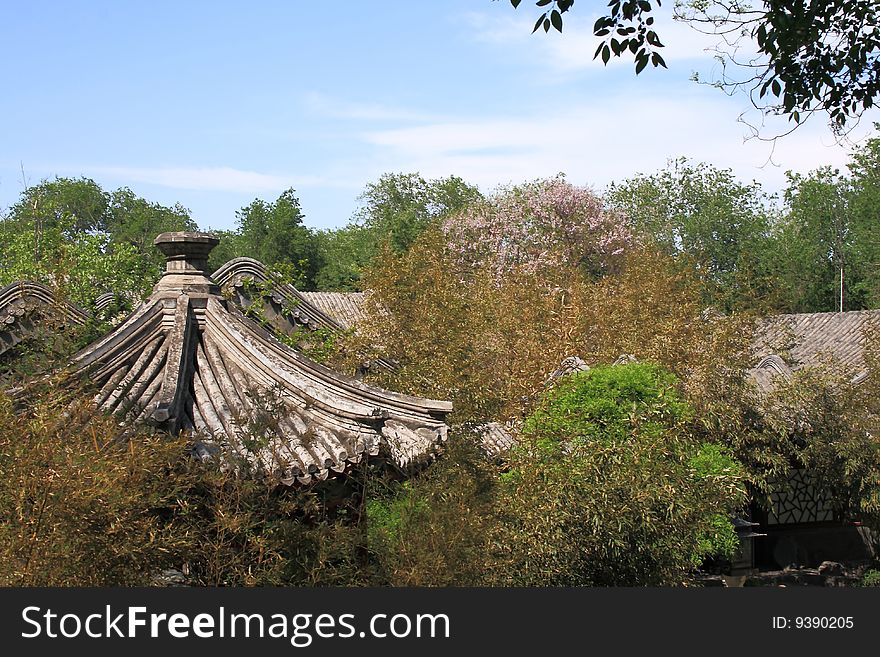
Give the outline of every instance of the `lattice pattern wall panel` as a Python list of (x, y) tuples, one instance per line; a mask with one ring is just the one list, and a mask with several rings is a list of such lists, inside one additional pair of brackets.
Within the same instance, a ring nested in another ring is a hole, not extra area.
[(768, 524), (775, 525), (831, 521), (835, 520), (834, 512), (829, 500), (821, 496), (816, 490), (814, 484), (808, 474), (803, 470), (795, 470), (787, 482), (781, 482), (776, 486), (776, 490), (771, 496), (772, 506), (768, 515)]

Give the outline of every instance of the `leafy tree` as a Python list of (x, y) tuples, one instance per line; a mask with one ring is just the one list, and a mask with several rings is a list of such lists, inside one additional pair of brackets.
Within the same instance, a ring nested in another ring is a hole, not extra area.
[(336, 230), (321, 231), (317, 233), (318, 248), (323, 265), (316, 277), (316, 285), (318, 289), (340, 291), (357, 291), (361, 289), (361, 278), (363, 269), (376, 254), (376, 235), (367, 227), (356, 224), (349, 225)]
[(780, 283), (784, 292), (781, 296), (787, 301), (785, 309), (794, 312), (819, 312), (837, 310), (840, 306), (840, 275), (844, 271), (845, 309), (862, 308), (862, 301), (847, 293), (853, 284), (847, 280), (851, 265), (852, 234), (848, 227), (850, 223), (848, 181), (836, 170), (824, 167), (805, 175), (788, 173), (789, 184), (784, 194), (786, 211), (775, 229)]
[(215, 270), (230, 260), (246, 255), (239, 232), (238, 231), (228, 230), (210, 230), (211, 234), (218, 238), (219, 242), (215, 248), (210, 251), (208, 263), (209, 269)]
[(555, 178), (499, 189), (493, 196), (448, 216), (441, 225), (460, 270), (467, 271), (490, 264), (499, 278), (516, 267), (533, 272), (565, 264), (578, 266), (591, 273), (602, 273), (613, 269), (615, 261), (631, 242), (630, 230), (618, 215), (603, 210), (601, 200), (587, 188), (571, 185), (560, 175)]
[(383, 174), (377, 182), (368, 184), (361, 197), (363, 205), (356, 214), (356, 222), (370, 230), (383, 241), (387, 239), (395, 253), (405, 251), (425, 228), (437, 219), (482, 197), (479, 191), (456, 176), (427, 181), (416, 173), (402, 174)]
[(830, 167), (823, 167), (806, 174), (788, 174), (788, 186), (784, 193), (785, 210), (773, 227), (773, 243), (767, 251), (773, 256), (778, 287), (779, 308), (793, 312), (825, 312), (841, 309), (841, 276), (843, 276), (843, 310), (855, 310), (876, 307), (880, 304), (880, 274), (877, 266), (880, 261), (880, 225), (877, 221), (877, 214), (880, 209), (880, 139), (874, 136), (853, 152), (846, 173)]
[[(740, 0), (726, 1), (689, 0), (675, 4), (675, 17), (698, 29), (718, 36), (722, 41), (717, 50), (717, 56), (723, 64), (722, 77), (714, 83), (727, 91), (745, 90), (755, 106), (767, 114), (783, 114), (797, 125), (818, 110), (827, 113), (832, 126), (840, 131), (874, 104), (880, 85), (880, 6), (876, 0), (825, 0), (818, 2), (803, 0), (764, 0), (755, 6)], [(650, 63), (654, 66), (666, 66), (658, 50), (664, 46), (653, 27), (655, 9), (661, 6), (660, 0), (612, 0), (594, 24), (593, 33), (601, 40), (595, 54), (607, 64), (612, 56), (632, 55), (637, 74)], [(544, 10), (533, 29), (563, 30), (563, 14), (573, 8), (574, 0), (537, 0), (535, 4)], [(522, 0), (510, 0), (515, 9)]]
[(232, 258), (244, 256), (254, 258), (277, 270), (284, 270), (293, 283), (305, 289), (314, 289), (315, 277), (320, 266), (320, 257), (314, 232), (303, 224), (304, 215), (294, 189), (289, 187), (272, 203), (257, 199), (237, 212), (237, 231), (220, 233), (221, 243), (211, 254), (209, 263), (214, 269)]
[[(530, 409), (547, 378), (567, 356), (578, 355), (589, 363), (612, 362), (624, 353), (662, 364), (676, 373), (704, 383), (723, 371), (718, 366), (749, 343), (739, 318), (711, 325), (699, 318), (705, 307), (700, 297), (700, 283), (692, 269), (651, 248), (634, 246), (620, 256), (617, 274), (595, 277), (581, 267), (563, 260), (536, 270), (530, 261), (504, 265), (503, 276), (492, 258), (463, 273), (459, 252), (440, 228), (428, 229), (405, 254), (395, 255), (388, 249), (369, 269), (364, 283), (371, 293), (367, 301), (370, 319), (355, 338), (399, 362), (400, 368), (394, 373), (379, 374), (382, 385), (411, 393), (454, 401), (458, 421), (519, 418)], [(740, 366), (729, 363), (731, 371)]]
[(68, 295), (71, 301), (89, 307), (99, 294), (114, 292), (129, 305), (149, 292), (162, 271), (162, 258), (151, 244), (157, 233), (172, 230), (191, 230), (196, 226), (182, 206), (167, 208), (140, 198), (125, 187), (109, 194), (90, 179), (55, 178), (26, 189), (0, 223), (0, 283), (5, 284), (17, 279), (28, 279), (48, 284)]
[[(140, 298), (148, 294), (159, 275), (158, 267), (128, 244), (111, 245), (109, 236), (105, 233), (90, 234), (79, 232), (68, 235), (62, 226), (44, 230), (38, 240), (35, 229), (8, 231), (3, 230), (3, 246), (0, 258), (0, 286), (19, 280), (31, 280), (52, 286), (65, 298), (85, 308), (91, 307), (99, 295), (108, 292)], [(39, 241), (39, 250), (35, 250), (34, 244)]]
[(480, 199), (481, 195), (478, 189), (455, 176), (445, 178), (426, 180), (416, 173), (383, 174), (377, 182), (368, 184), (360, 198), (362, 204), (346, 227), (323, 233), (320, 239), (323, 267), (317, 276), (320, 289), (341, 290), (360, 290), (362, 272), (380, 252), (382, 245), (388, 244), (394, 253), (404, 253), (424, 230), (452, 212), (459, 210)]
[(19, 200), (9, 208), (5, 220), (34, 230), (37, 240), (42, 230), (49, 230), (61, 226), (71, 233), (105, 231), (107, 226), (109, 199), (106, 194), (97, 183), (87, 178), (57, 178), (53, 180), (45, 180), (24, 190)]
[(606, 196), (607, 206), (627, 216), (635, 233), (654, 242), (668, 253), (692, 259), (704, 283), (703, 302), (718, 303), (725, 309), (752, 307), (770, 294), (772, 283), (767, 256), (770, 223), (769, 200), (756, 182), (746, 186), (737, 181), (730, 170), (721, 170), (704, 163), (693, 164), (683, 158), (670, 162), (666, 168), (653, 175), (640, 175), (609, 187)]
[(502, 547), (493, 568), (502, 583), (518, 585), (680, 585), (708, 553), (734, 546), (732, 526), (727, 522), (725, 538), (718, 536), (718, 519), (725, 519), (746, 501), (740, 466), (723, 449), (693, 440), (686, 427), (692, 412), (677, 390), (677, 379), (656, 366), (643, 364), (598, 367), (560, 380), (525, 424), (525, 442), (511, 455), (497, 504), (501, 518), (495, 543)]
[(136, 196), (129, 188), (121, 188), (109, 194), (106, 224), (106, 231), (110, 234), (113, 243), (126, 243), (131, 245), (140, 253), (155, 255), (161, 263), (162, 258), (153, 245), (153, 241), (160, 233), (178, 231), (197, 231), (198, 227), (186, 208), (179, 204), (169, 208)]
[(472, 586), (486, 583), (493, 523), (497, 472), (476, 445), (471, 432), (462, 430), (450, 436), (442, 457), (417, 476), (404, 482), (389, 482), (376, 478), (370, 482), (367, 506), (367, 548), (379, 582), (396, 586)]
[(848, 167), (850, 172), (850, 190), (849, 209), (851, 237), (850, 247), (851, 261), (858, 264), (859, 279), (852, 270), (849, 275), (851, 292), (856, 298), (863, 299), (866, 306), (872, 308), (880, 307), (880, 223), (877, 219), (880, 215), (880, 138), (875, 136), (854, 152)]

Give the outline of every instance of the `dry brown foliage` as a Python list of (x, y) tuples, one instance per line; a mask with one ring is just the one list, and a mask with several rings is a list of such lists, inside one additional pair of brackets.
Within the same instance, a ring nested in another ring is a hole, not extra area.
[(685, 379), (689, 388), (713, 394), (741, 375), (747, 360), (752, 321), (748, 316), (716, 317), (700, 306), (699, 279), (685, 266), (649, 247), (636, 248), (626, 256), (621, 274), (594, 279), (575, 267), (555, 267), (536, 274), (512, 270), (500, 281), (488, 270), (461, 272), (446, 251), (441, 232), (428, 230), (407, 254), (385, 254), (367, 276), (372, 320), (360, 338), (365, 344), (384, 345), (385, 355), (400, 361), (398, 372), (382, 377), (381, 383), (410, 393), (453, 399), (456, 422), (519, 417), (528, 412), (549, 377), (563, 359), (576, 354), (590, 364), (611, 363), (623, 354), (662, 365)]
[(186, 435), (175, 438), (145, 430), (125, 431), (116, 418), (94, 414), (91, 402), (49, 378), (29, 388), (31, 402), (18, 409), (7, 395), (0, 395), (0, 570), (0, 586), (59, 586), (150, 585), (167, 568), (185, 572), (189, 583), (205, 585), (310, 584), (359, 583), (357, 548), (364, 543), (359, 526), (345, 521), (346, 507), (330, 512), (320, 504), (320, 491), (284, 489), (269, 481), (240, 477), (218, 463), (201, 463), (192, 456)]

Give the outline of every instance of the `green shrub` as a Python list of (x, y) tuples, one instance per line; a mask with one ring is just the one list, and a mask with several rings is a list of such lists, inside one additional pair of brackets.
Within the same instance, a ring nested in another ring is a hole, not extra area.
[(861, 585), (865, 587), (880, 587), (880, 570), (870, 569), (863, 574)]
[(526, 422), (526, 440), (511, 458), (511, 472), (502, 488), (497, 507), (499, 521), (493, 577), (497, 583), (519, 585), (680, 585), (708, 552), (727, 549), (720, 522), (745, 502), (742, 478), (734, 461), (721, 450), (700, 444), (687, 429), (691, 411), (677, 391), (677, 379), (650, 363), (596, 368), (564, 379), (548, 393), (541, 407)]
[(604, 441), (627, 441), (637, 428), (641, 433), (662, 432), (666, 426), (688, 419), (691, 413), (689, 406), (675, 392), (676, 377), (653, 364), (633, 364), (617, 366), (599, 366), (585, 372), (576, 373), (562, 380), (544, 402), (525, 422), (525, 432), (538, 434), (542, 437), (566, 441), (600, 439)]

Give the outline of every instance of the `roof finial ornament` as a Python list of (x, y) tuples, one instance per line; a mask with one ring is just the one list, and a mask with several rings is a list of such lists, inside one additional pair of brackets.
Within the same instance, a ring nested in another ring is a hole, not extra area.
[(220, 242), (218, 238), (208, 233), (192, 232), (165, 232), (155, 237), (154, 244), (166, 257), (166, 268), (162, 278), (156, 287), (156, 291), (173, 290), (190, 294), (219, 294), (219, 289), (212, 279), (207, 276), (209, 252)]

